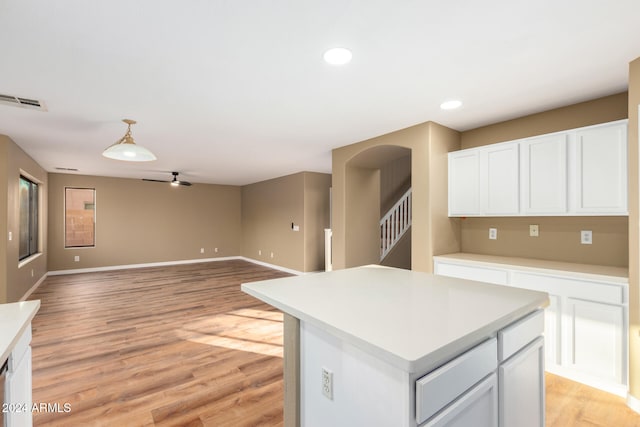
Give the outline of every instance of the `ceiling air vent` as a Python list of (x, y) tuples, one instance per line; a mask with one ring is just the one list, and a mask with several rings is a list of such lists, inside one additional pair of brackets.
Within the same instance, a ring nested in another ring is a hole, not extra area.
[(42, 111), (47, 111), (46, 107), (43, 101), (36, 100), (32, 99), (13, 96), (10, 95), (0, 94), (0, 104), (1, 104), (37, 110)]

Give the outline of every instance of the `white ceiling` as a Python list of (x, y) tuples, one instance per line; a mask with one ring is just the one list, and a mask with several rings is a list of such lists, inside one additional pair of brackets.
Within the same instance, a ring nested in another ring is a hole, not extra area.
[[(0, 0), (0, 93), (45, 101), (47, 113), (0, 105), (0, 133), (8, 135), (49, 172), (58, 167), (77, 168), (81, 174), (158, 179), (171, 178), (165, 171), (180, 170), (182, 178), (197, 182), (241, 185), (301, 171), (331, 172), (331, 149), (431, 120), (459, 131), (623, 91), (627, 89), (628, 63), (640, 55), (640, 1), (636, 0), (448, 0), (188, 0), (87, 1), (83, 0)], [(131, 130), (137, 143), (154, 151), (159, 160), (148, 163), (124, 163), (101, 157), (102, 150), (120, 138), (126, 130), (123, 117), (139, 121)], [(334, 46), (350, 47), (354, 59), (348, 66), (336, 67), (323, 63), (323, 51)], [(440, 111), (440, 102), (457, 97), (465, 104), (456, 111)]]

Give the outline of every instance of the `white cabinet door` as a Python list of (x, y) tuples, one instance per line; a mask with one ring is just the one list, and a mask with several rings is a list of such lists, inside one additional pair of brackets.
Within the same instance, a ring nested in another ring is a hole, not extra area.
[(540, 337), (504, 363), (499, 368), (499, 418), (501, 427), (540, 427), (545, 425), (544, 353), (543, 338)]
[(519, 146), (517, 142), (499, 144), (480, 150), (480, 178), (481, 213), (488, 215), (517, 215), (519, 211)]
[(432, 419), (421, 426), (424, 427), (466, 427), (470, 426), (479, 427), (498, 427), (498, 395), (496, 375), (493, 373), (488, 377), (458, 399)]
[(521, 143), (521, 161), (522, 177), (521, 194), (523, 214), (563, 214), (567, 212), (567, 134), (562, 133), (527, 139)]
[(32, 414), (31, 410), (32, 400), (32, 375), (31, 352), (31, 347), (27, 347), (26, 351), (17, 363), (14, 370), (7, 373), (6, 379), (5, 402), (11, 409), (6, 415), (7, 427), (30, 427), (32, 424)]
[(479, 150), (465, 150), (449, 154), (449, 169), (448, 190), (449, 212), (449, 216), (479, 215), (480, 211)]
[(612, 213), (625, 214), (627, 210), (627, 127), (626, 122), (588, 128), (576, 133), (576, 204), (575, 211), (582, 213)]
[(567, 357), (566, 364), (571, 367), (586, 374), (617, 383), (626, 383), (626, 339), (622, 339), (626, 334), (626, 329), (624, 325), (625, 313), (624, 307), (576, 299), (568, 298), (567, 314), (569, 319), (568, 335), (566, 341), (570, 347)]

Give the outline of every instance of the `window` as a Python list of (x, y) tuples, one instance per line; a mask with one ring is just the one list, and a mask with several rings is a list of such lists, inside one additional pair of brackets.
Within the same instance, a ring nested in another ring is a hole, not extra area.
[(67, 187), (65, 190), (65, 248), (88, 247), (95, 247), (95, 189), (89, 188), (71, 188)]
[(19, 261), (38, 253), (38, 184), (20, 175), (19, 183)]

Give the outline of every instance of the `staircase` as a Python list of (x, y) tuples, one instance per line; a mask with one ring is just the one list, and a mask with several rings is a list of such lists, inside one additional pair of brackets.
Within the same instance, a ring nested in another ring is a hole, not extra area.
[(386, 256), (411, 226), (411, 200), (412, 190), (410, 187), (400, 198), (390, 210), (384, 215), (380, 221), (381, 251), (379, 260), (383, 260)]

